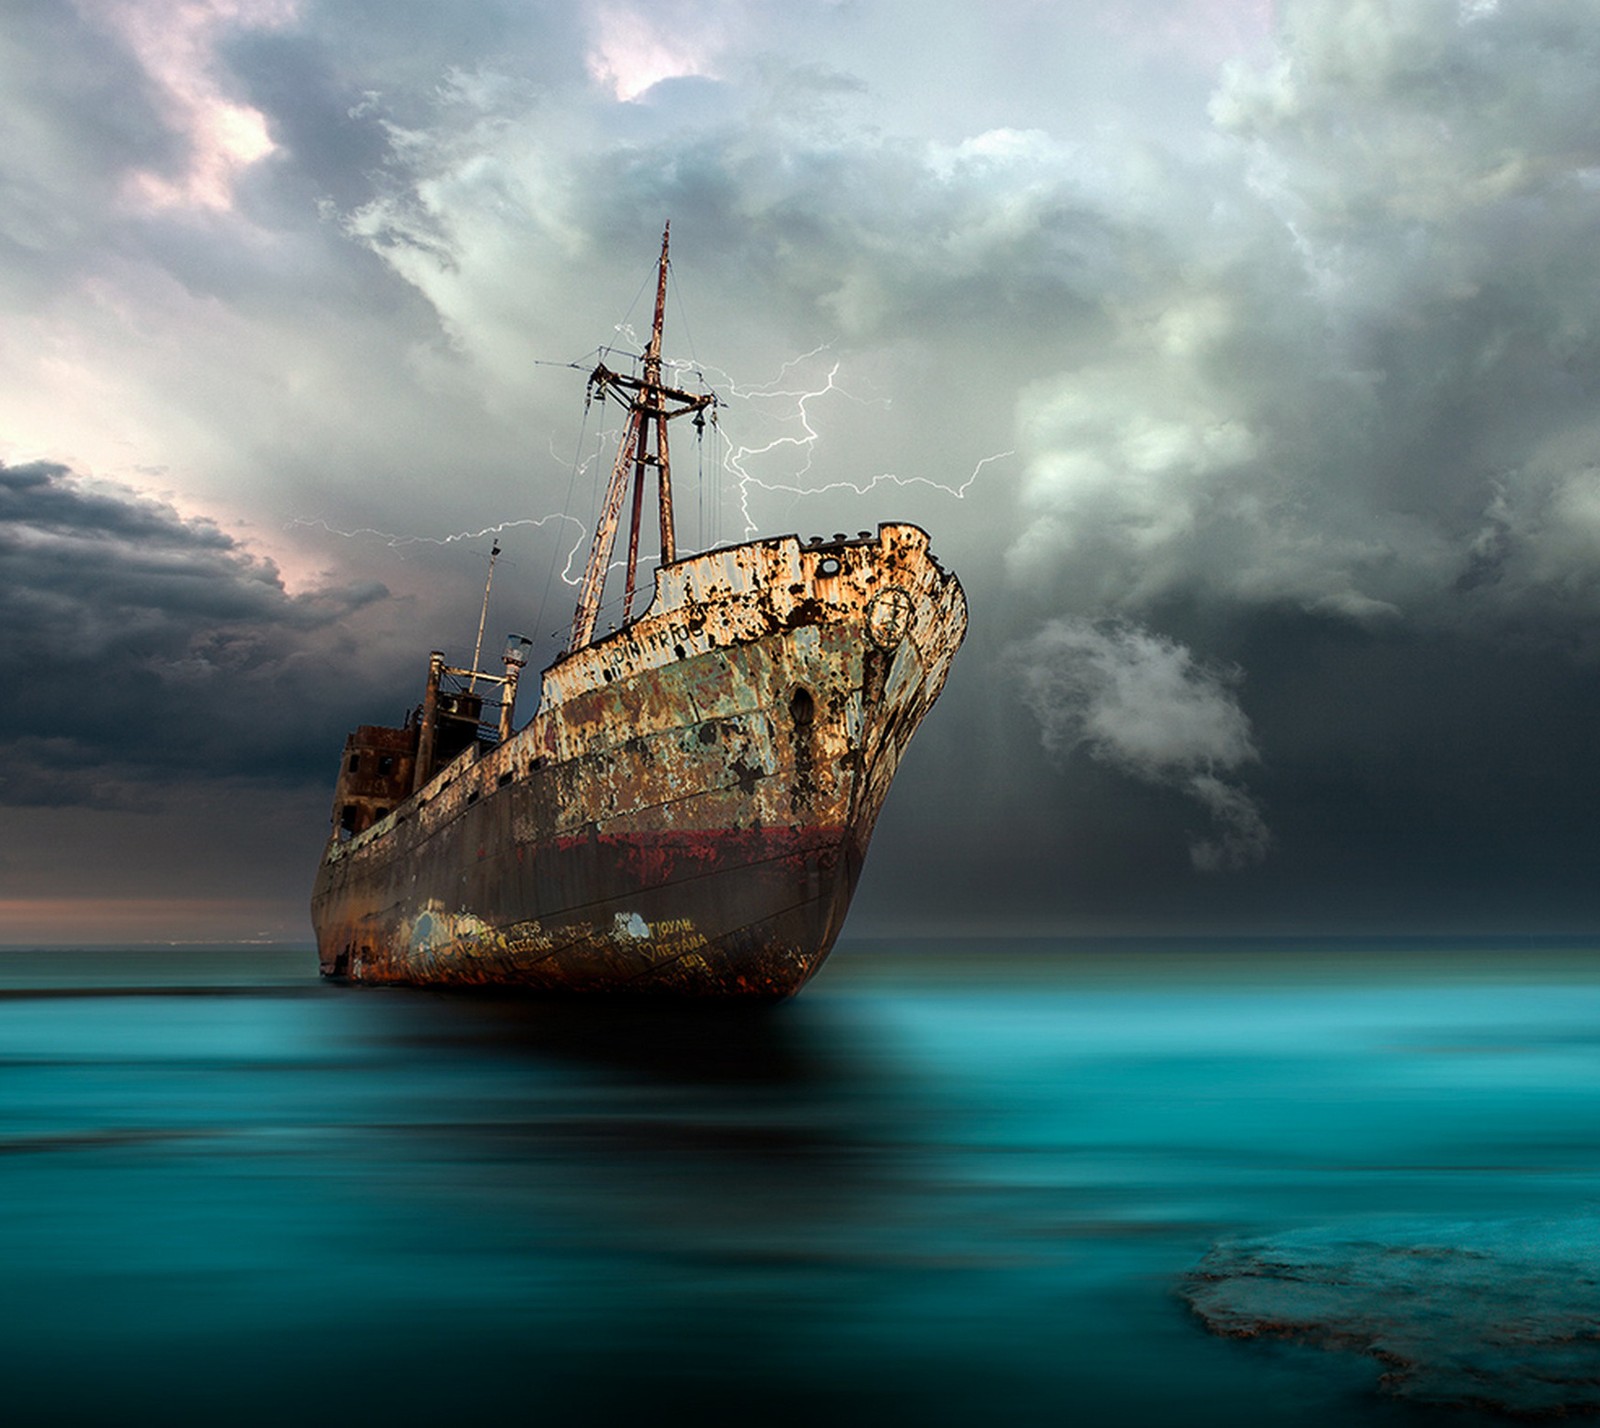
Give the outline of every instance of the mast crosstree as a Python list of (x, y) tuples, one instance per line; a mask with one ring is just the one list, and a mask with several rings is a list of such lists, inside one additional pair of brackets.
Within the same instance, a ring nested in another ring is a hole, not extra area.
[(673, 563), (676, 553), (667, 423), (674, 418), (703, 411), (717, 402), (714, 393), (692, 393), (661, 383), (661, 352), (669, 259), (670, 221), (663, 231), (652, 331), (640, 378), (621, 374), (598, 364), (589, 377), (590, 390), (613, 395), (629, 407), (624, 434), (615, 459), (580, 589), (568, 653), (574, 653), (592, 642), (623, 505), (631, 480), (632, 504), (625, 579), (623, 620), (630, 618), (637, 581), (638, 552), (647, 470), (656, 468), (661, 564)]

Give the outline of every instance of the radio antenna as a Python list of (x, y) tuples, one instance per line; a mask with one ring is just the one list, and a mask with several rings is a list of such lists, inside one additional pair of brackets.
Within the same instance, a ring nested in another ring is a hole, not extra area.
[(488, 567), (480, 619), (471, 667), (472, 672), (468, 684), (469, 692), (474, 690), (479, 671), (479, 663), (495, 563), (501, 551), (496, 540), (492, 546)]

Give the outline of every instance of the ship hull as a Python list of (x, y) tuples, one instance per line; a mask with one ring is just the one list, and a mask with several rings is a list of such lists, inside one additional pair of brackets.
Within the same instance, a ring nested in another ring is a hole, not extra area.
[(926, 534), (911, 526), (883, 526), (875, 538), (803, 546), (793, 537), (751, 543), (664, 566), (644, 616), (546, 670), (542, 706), (528, 726), (491, 750), (470, 749), (358, 837), (330, 839), (316, 882), (312, 911), (324, 974), (375, 983), (526, 986), (531, 990), (774, 998), (795, 993), (827, 956), (844, 921), (883, 800), (908, 741), (941, 688), (966, 624), (961, 587), (928, 554)]

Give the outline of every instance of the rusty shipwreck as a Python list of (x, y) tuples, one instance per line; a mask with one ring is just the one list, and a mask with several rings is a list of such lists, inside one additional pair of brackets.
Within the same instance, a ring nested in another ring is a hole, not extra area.
[[(941, 689), (967, 625), (963, 590), (931, 555), (927, 533), (910, 524), (884, 524), (855, 538), (765, 538), (684, 557), (676, 552), (667, 428), (673, 418), (702, 415), (717, 399), (663, 383), (661, 341), (669, 262), (663, 235), (652, 335), (636, 376), (595, 368), (590, 389), (623, 401), (628, 413), (585, 569), (568, 649), (544, 672), (539, 709), (516, 729), (515, 693), (528, 642), (513, 636), (498, 672), (452, 667), (432, 653), (422, 705), (398, 729), (363, 725), (347, 738), (333, 805), (333, 829), (316, 877), (312, 909), (323, 975), (373, 983), (521, 985), (532, 989), (775, 998), (796, 993), (830, 952), (846, 916), (878, 814), (907, 744)], [(621, 626), (596, 639), (597, 616), (629, 487), (632, 509)], [(632, 617), (644, 492), (655, 473), (660, 556), (649, 606)]]

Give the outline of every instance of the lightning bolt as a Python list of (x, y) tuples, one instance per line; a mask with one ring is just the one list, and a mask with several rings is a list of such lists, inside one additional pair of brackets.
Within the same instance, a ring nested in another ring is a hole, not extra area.
[(577, 553), (585, 545), (588, 535), (588, 527), (576, 518), (565, 513), (552, 513), (541, 517), (512, 519), (489, 525), (477, 530), (460, 531), (438, 536), (388, 532), (369, 527), (346, 530), (333, 527), (323, 519), (296, 518), (287, 523), (289, 527), (315, 529), (346, 539), (368, 538), (380, 541), (392, 549), (415, 545), (431, 545), (443, 547), (462, 542), (480, 540), (487, 536), (496, 536), (510, 529), (526, 527), (541, 528), (553, 521), (567, 522), (576, 527), (578, 533), (560, 576), (564, 583), (575, 586), (579, 583), (579, 578), (570, 574)]
[[(575, 589), (581, 585), (580, 553), (586, 550), (590, 541), (590, 525), (565, 512), (553, 512), (536, 518), (514, 518), (494, 523), (475, 530), (464, 530), (438, 535), (392, 532), (366, 526), (349, 530), (334, 527), (324, 519), (297, 517), (286, 523), (286, 528), (314, 529), (348, 540), (366, 539), (380, 541), (392, 550), (419, 545), (445, 547), (460, 543), (477, 541), (517, 528), (541, 528), (553, 522), (564, 522), (576, 528), (576, 534), (561, 569), (552, 573), (566, 586)], [(595, 458), (585, 457), (571, 463), (574, 482), (590, 468)], [(608, 573), (625, 568), (626, 560), (618, 558), (609, 563)], [(603, 430), (598, 435), (599, 445), (618, 432)], [(620, 595), (607, 602), (603, 610), (620, 604)], [(556, 452), (552, 443), (550, 455), (559, 464), (565, 464)], [(543, 601), (536, 624), (543, 625)]]
[[(792, 401), (794, 409), (773, 419), (799, 427), (798, 433), (784, 433), (761, 445), (732, 446), (723, 458), (723, 466), (735, 479), (739, 512), (747, 538), (760, 528), (750, 509), (751, 489), (805, 498), (845, 489), (860, 497), (885, 484), (903, 488), (923, 486), (963, 500), (986, 466), (1016, 454), (1012, 449), (981, 458), (959, 487), (924, 476), (904, 476), (888, 470), (863, 480), (842, 479), (818, 485), (801, 483), (812, 468), (814, 452), (823, 437), (813, 421), (813, 405), (834, 392), (850, 401), (889, 408), (886, 397), (869, 401), (852, 394), (837, 381), (843, 363), (835, 359), (828, 368), (820, 386), (800, 387), (785, 384), (802, 365), (831, 350), (826, 343), (785, 362), (778, 375), (767, 384), (743, 386), (723, 372), (724, 382), (733, 399), (753, 402), (772, 399)], [(787, 446), (804, 456), (798, 470), (788, 480), (767, 480), (755, 475), (748, 464)]]
[[(962, 501), (987, 466), (1015, 455), (1014, 449), (995, 453), (978, 460), (965, 480), (956, 486), (923, 475), (905, 476), (889, 470), (864, 479), (841, 479), (818, 484), (804, 483), (823, 437), (815, 419), (814, 405), (834, 394), (857, 404), (889, 408), (888, 398), (860, 398), (837, 381), (844, 363), (832, 359), (819, 385), (793, 380), (806, 364), (831, 352), (830, 344), (823, 344), (784, 362), (775, 377), (764, 383), (744, 384), (722, 369), (711, 369), (732, 400), (751, 404), (778, 403), (792, 404), (779, 412), (763, 411), (760, 419), (798, 430), (784, 430), (763, 444), (730, 445), (719, 463), (734, 479), (738, 511), (747, 539), (761, 529), (751, 510), (752, 490), (803, 498), (845, 490), (861, 497), (886, 484), (904, 489), (920, 485)], [(590, 526), (566, 512), (554, 512), (538, 517), (508, 519), (476, 529), (431, 535), (401, 533), (366, 527), (343, 531), (323, 519), (295, 518), (288, 526), (315, 529), (346, 539), (372, 539), (395, 549), (422, 544), (443, 547), (499, 535), (515, 528), (541, 528), (553, 522), (566, 522), (577, 530), (558, 577), (565, 586), (578, 588), (582, 576), (574, 570), (590, 538)], [(749, 466), (787, 448), (799, 456), (798, 470), (783, 480), (770, 480), (756, 475)], [(664, 365), (677, 374), (707, 382), (707, 371), (696, 363), (669, 360)], [(559, 464), (571, 466), (574, 482), (594, 463), (592, 457), (566, 463), (551, 448), (551, 455)], [(615, 330), (626, 340), (636, 336), (625, 323)], [(608, 568), (613, 571), (623, 568), (625, 561), (615, 558)], [(581, 367), (578, 363), (540, 364)]]

